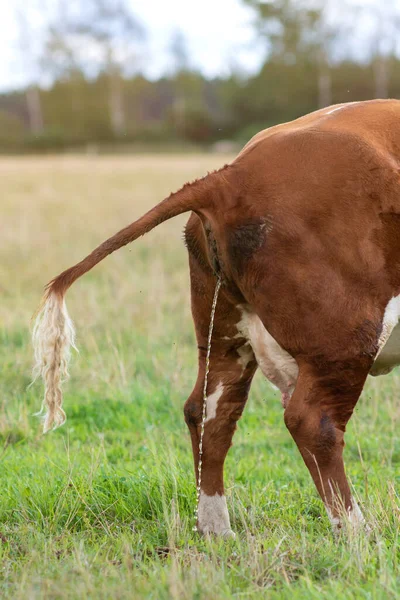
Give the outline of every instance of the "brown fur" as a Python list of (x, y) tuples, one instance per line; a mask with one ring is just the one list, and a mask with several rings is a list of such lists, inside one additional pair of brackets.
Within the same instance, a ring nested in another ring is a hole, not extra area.
[(242, 413), (257, 364), (254, 358), (242, 369), (238, 350), (248, 341), (239, 337), (235, 326), (241, 319), (239, 304), (250, 306), (280, 346), (296, 360), (299, 370), (295, 392), (285, 408), (285, 422), (299, 449), (320, 493), (333, 515), (337, 514), (338, 498), (347, 511), (353, 507), (342, 458), (345, 430), (377, 352), (384, 311), (389, 300), (400, 293), (400, 101), (371, 101), (347, 106), (331, 114), (324, 110), (262, 132), (250, 141), (232, 164), (166, 200), (139, 220), (103, 244), (81, 263), (65, 272), (50, 284), (50, 289), (63, 296), (71, 283), (107, 255), (173, 215), (192, 210), (185, 234), (190, 263), (193, 315), (199, 349), (199, 372), (195, 387), (185, 406), (185, 416), (191, 435), (196, 467), (197, 462), (207, 337), (216, 272), (222, 276), (224, 284), (217, 307), (212, 348), (209, 394), (222, 382), (224, 391), (218, 403), (216, 415), (205, 426), (202, 487), (206, 495), (223, 494), (223, 466), (238, 420)]

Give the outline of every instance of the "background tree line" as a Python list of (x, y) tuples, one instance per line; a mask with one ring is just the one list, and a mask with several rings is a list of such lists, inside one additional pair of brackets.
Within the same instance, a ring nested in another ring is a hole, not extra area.
[(71, 147), (93, 147), (129, 144), (140, 147), (173, 144), (209, 145), (219, 140), (232, 140), (242, 143), (258, 130), (279, 122), (289, 120), (328, 104), (381, 97), (400, 97), (400, 65), (398, 42), (400, 11), (397, 0), (367, 5), (343, 0), (242, 0), (253, 9), (255, 29), (262, 43), (265, 58), (258, 73), (251, 75), (233, 70), (228, 77), (208, 79), (192, 66), (184, 34), (178, 30), (172, 39), (169, 53), (170, 70), (157, 80), (149, 80), (140, 71), (146, 57), (147, 32), (125, 0), (59, 0), (49, 12), (39, 37), (31, 26), (34, 17), (23, 3), (16, 14), (20, 34), (19, 53), (25, 67), (32, 75), (26, 89), (0, 94), (0, 149), (5, 152), (55, 150)]

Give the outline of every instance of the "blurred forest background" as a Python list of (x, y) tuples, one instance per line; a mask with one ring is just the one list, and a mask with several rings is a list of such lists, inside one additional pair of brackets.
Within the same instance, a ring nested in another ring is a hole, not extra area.
[[(0, 152), (30, 152), (84, 149), (89, 152), (120, 150), (204, 147), (223, 148), (226, 141), (241, 144), (259, 130), (276, 123), (289, 120), (329, 104), (375, 98), (400, 97), (400, 3), (396, 0), (368, 3), (343, 0), (241, 0), (252, 8), (254, 29), (264, 55), (259, 72), (250, 74), (232, 65), (226, 77), (206, 78), (199, 69), (193, 67), (185, 33), (178, 26), (169, 47), (169, 68), (160, 78), (151, 80), (143, 74), (141, 66), (146, 59), (147, 32), (128, 0), (59, 0), (49, 15), (39, 39), (31, 25), (29, 3), (21, 3), (16, 10), (19, 34), (18, 51), (31, 74), (27, 88), (0, 94)], [(361, 27), (363, 44), (357, 43)]]

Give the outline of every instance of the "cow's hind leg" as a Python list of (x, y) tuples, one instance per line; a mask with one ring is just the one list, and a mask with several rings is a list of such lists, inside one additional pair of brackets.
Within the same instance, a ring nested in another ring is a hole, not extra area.
[[(240, 313), (230, 299), (224, 288), (222, 287), (216, 310), (211, 350), (210, 367), (207, 390), (207, 416), (204, 430), (200, 496), (197, 529), (204, 534), (232, 535), (224, 491), (223, 472), (224, 461), (231, 444), (236, 424), (242, 413), (247, 399), (251, 381), (257, 366), (252, 350), (246, 339), (237, 334), (235, 323), (240, 320)], [(194, 283), (192, 269), (192, 308), (199, 349), (199, 366), (197, 382), (184, 407), (185, 419), (191, 435), (196, 475), (198, 479), (199, 446), (201, 430), (206, 351), (212, 299), (216, 280), (212, 275), (208, 276), (204, 273), (198, 273)]]
[[(246, 402), (251, 381), (256, 365), (249, 351), (251, 366), (244, 369), (234, 348), (229, 348), (229, 344), (214, 343), (212, 349), (207, 397), (207, 415), (204, 429), (200, 495), (198, 515), (198, 528), (201, 533), (212, 533), (231, 536), (230, 523), (224, 492), (223, 471), (225, 458), (231, 445), (237, 422), (241, 416)], [(202, 416), (205, 353), (202, 348), (200, 353), (198, 378), (194, 390), (185, 404), (184, 413), (191, 436), (196, 474), (198, 479), (199, 447)]]
[(300, 451), (326, 507), (332, 523), (335, 529), (340, 529), (343, 524), (343, 517), (347, 518), (352, 525), (360, 525), (364, 519), (355, 501), (352, 497), (345, 473), (343, 459), (344, 437), (345, 429), (361, 392), (370, 366), (363, 359), (359, 360), (330, 364), (326, 362), (323, 366), (304, 363), (300, 366), (299, 376), (294, 393), (285, 412), (285, 422)]

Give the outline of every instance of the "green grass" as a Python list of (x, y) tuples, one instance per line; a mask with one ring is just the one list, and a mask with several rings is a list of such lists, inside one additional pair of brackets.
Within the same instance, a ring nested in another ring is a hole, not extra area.
[(65, 390), (66, 426), (42, 437), (39, 420), (31, 414), (40, 407), (40, 384), (27, 389), (32, 359), (29, 338), (29, 320), (47, 280), (81, 258), (99, 242), (128, 223), (181, 184), (223, 162), (213, 157), (192, 156), (154, 157), (0, 159), (0, 193), (2, 213), (0, 236), (0, 372), (0, 554), (0, 597), (17, 599), (88, 598), (98, 599), (153, 598), (213, 599), (238, 598), (302, 599), (307, 598), (400, 598), (399, 504), (400, 462), (400, 406), (397, 374), (369, 381), (348, 428), (346, 454), (347, 470), (356, 495), (371, 526), (371, 534), (335, 539), (310, 477), (284, 425), (280, 398), (258, 374), (226, 463), (226, 486), (232, 525), (238, 536), (234, 541), (204, 540), (192, 532), (195, 489), (190, 444), (181, 409), (196, 379), (196, 348), (190, 314), (187, 260), (180, 233), (186, 218), (175, 219), (108, 259), (80, 281), (68, 293), (68, 305), (77, 327), (80, 354), (73, 357), (72, 377)]

